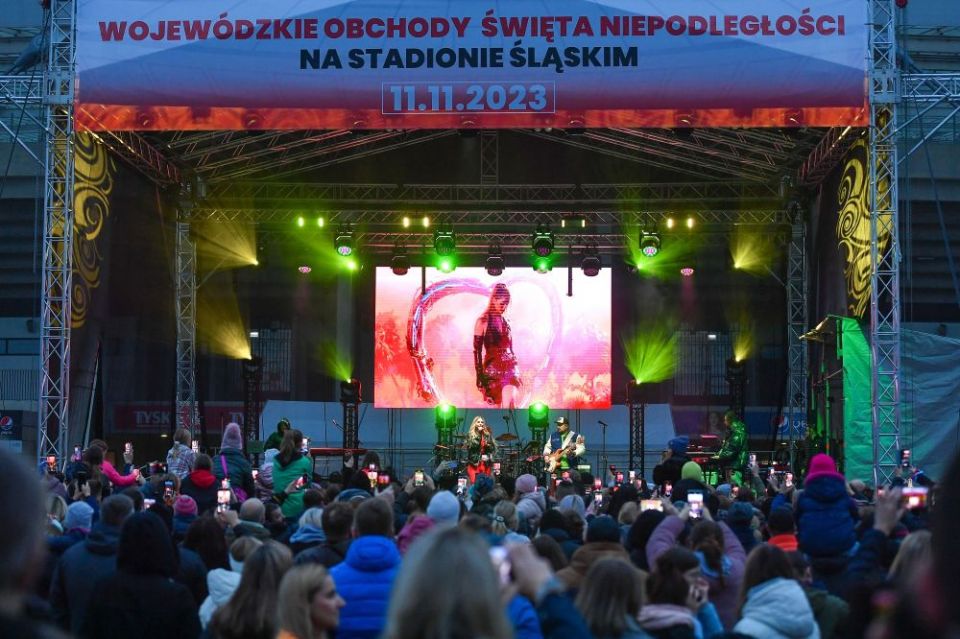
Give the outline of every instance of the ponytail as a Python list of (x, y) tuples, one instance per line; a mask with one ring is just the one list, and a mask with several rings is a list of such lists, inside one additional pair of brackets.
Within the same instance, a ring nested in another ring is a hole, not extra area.
[(717, 523), (709, 521), (702, 521), (693, 528), (690, 537), (690, 543), (693, 550), (702, 553), (705, 565), (718, 575), (717, 579), (721, 588), (725, 586), (723, 571), (723, 557), (724, 553), (723, 536), (723, 531)]

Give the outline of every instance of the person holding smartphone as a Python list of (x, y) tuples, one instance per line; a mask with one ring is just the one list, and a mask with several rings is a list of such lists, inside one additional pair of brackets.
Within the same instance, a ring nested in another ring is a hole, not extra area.
[[(309, 458), (301, 453), (303, 437), (301, 432), (295, 429), (291, 429), (285, 432), (278, 455), (274, 458), (273, 469), (274, 494), (281, 502), (281, 509), (285, 518), (289, 521), (297, 519), (304, 511), (303, 494), (309, 486), (309, 480), (312, 476), (313, 466)], [(296, 489), (290, 493), (284, 489), (290, 485), (294, 485)]]

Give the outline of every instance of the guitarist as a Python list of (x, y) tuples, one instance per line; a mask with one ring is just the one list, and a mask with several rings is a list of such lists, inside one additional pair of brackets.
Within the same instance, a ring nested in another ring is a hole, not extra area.
[(544, 447), (543, 452), (546, 462), (546, 471), (553, 474), (557, 469), (566, 470), (576, 467), (580, 457), (584, 456), (586, 452), (583, 436), (575, 433), (571, 430), (567, 417), (559, 417), (556, 421), (557, 428), (547, 441)]

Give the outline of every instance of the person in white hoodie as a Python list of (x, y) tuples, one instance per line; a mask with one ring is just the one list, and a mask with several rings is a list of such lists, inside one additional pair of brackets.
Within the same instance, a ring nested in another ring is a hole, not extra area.
[(239, 585), (244, 562), (248, 556), (262, 544), (260, 540), (250, 536), (244, 536), (234, 540), (229, 549), (229, 556), (230, 570), (216, 568), (208, 572), (207, 577), (208, 590), (209, 594), (202, 604), (199, 610), (199, 615), (202, 627), (206, 629), (209, 622), (216, 610), (230, 599)]
[(741, 618), (734, 627), (734, 631), (759, 639), (820, 639), (819, 629), (803, 589), (794, 578), (789, 559), (780, 548), (762, 543), (752, 551), (747, 559), (741, 593)]

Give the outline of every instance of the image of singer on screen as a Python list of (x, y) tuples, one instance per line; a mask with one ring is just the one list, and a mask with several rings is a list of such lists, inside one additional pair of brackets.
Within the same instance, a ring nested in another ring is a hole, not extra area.
[(507, 408), (516, 408), (519, 389), (522, 385), (518, 369), (517, 359), (513, 350), (511, 331), (504, 314), (510, 302), (510, 294), (505, 284), (497, 283), (493, 287), (486, 310), (476, 321), (473, 340), (477, 387), (487, 404)]

